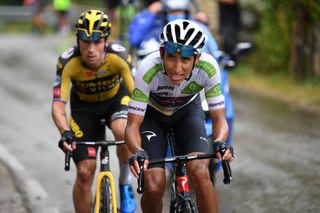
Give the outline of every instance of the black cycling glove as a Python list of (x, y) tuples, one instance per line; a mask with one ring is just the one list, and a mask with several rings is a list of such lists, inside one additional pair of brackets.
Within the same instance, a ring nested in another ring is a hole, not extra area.
[(229, 145), (226, 145), (224, 142), (220, 141), (216, 141), (212, 143), (212, 145), (214, 153), (218, 153), (218, 152), (223, 156), (226, 150), (229, 149), (231, 154), (232, 154), (232, 155), (234, 158), (233, 147)]
[(134, 160), (138, 160), (137, 161), (140, 159), (148, 160), (149, 158), (147, 152), (143, 150), (139, 150), (139, 151), (135, 153), (132, 157), (129, 158), (129, 166), (133, 165)]
[(63, 144), (65, 141), (69, 144), (75, 140), (75, 137), (72, 131), (68, 130), (64, 131), (61, 135), (61, 139), (60, 139), (58, 144), (59, 148), (62, 148), (60, 149), (64, 150), (63, 145)]

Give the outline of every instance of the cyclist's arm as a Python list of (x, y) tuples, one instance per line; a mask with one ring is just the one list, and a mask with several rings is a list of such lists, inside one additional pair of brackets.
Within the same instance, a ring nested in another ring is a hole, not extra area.
[(122, 77), (124, 81), (126, 87), (129, 93), (132, 94), (132, 93), (134, 86), (134, 82), (130, 69), (127, 70), (122, 73)]
[(66, 104), (65, 102), (57, 101), (53, 101), (52, 104), (52, 117), (54, 121), (54, 122), (58, 129), (60, 133), (62, 133), (66, 130), (69, 130), (67, 118), (66, 111)]
[(129, 149), (133, 154), (140, 150), (142, 150), (141, 143), (141, 139), (140, 132), (139, 130), (145, 116), (131, 113), (128, 113), (128, 118), (126, 127), (125, 132), (125, 140), (127, 145)]
[[(131, 61), (131, 57), (129, 54), (127, 57), (127, 60), (123, 60), (122, 62), (119, 62), (119, 64), (121, 67), (121, 76), (127, 89), (130, 94), (131, 95), (133, 91), (134, 87), (134, 81), (131, 70), (133, 66), (132, 65)], [(129, 60), (130, 57), (130, 62)]]
[(53, 98), (51, 112), (53, 120), (61, 135), (64, 131), (69, 130), (68, 121), (66, 110), (66, 104), (69, 97), (71, 82), (71, 73), (72, 69), (68, 68), (66, 68), (70, 57), (72, 56), (74, 52), (74, 48), (69, 48), (71, 49), (66, 50), (59, 58), (57, 62), (56, 71), (56, 79), (54, 83), (53, 90)]
[(210, 110), (209, 109), (209, 113), (213, 121), (214, 121), (212, 126), (214, 135), (213, 136), (213, 140), (216, 141), (221, 141), (225, 142), (228, 136), (228, 132), (229, 130), (225, 114), (225, 112), (224, 108), (220, 108), (222, 109)]

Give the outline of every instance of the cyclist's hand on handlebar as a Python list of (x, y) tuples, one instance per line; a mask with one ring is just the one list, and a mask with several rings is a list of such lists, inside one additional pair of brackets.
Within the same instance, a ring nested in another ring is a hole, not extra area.
[(68, 130), (65, 130), (61, 135), (61, 139), (60, 139), (58, 144), (59, 148), (61, 148), (64, 152), (68, 151), (72, 152), (76, 147), (75, 141), (75, 137), (72, 131)]
[(132, 173), (136, 178), (140, 172), (140, 167), (138, 161), (139, 159), (143, 159), (144, 160), (144, 164), (143, 166), (144, 170), (146, 170), (148, 165), (148, 160), (149, 158), (147, 152), (146, 152), (143, 150), (138, 150), (133, 156), (129, 158), (129, 163), (130, 169)]
[(212, 143), (213, 149), (215, 154), (216, 152), (217, 159), (220, 161), (224, 160), (231, 161), (234, 159), (233, 147), (231, 146), (226, 145), (224, 142), (220, 141), (216, 141)]

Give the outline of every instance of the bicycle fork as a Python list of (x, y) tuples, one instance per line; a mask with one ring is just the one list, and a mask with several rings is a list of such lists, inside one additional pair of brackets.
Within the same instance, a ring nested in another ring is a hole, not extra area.
[(110, 184), (103, 187), (110, 187), (111, 193), (111, 199), (112, 213), (117, 213), (117, 204), (116, 197), (115, 182), (114, 180), (113, 175), (110, 170), (109, 157), (109, 152), (107, 148), (103, 147), (101, 147), (100, 156), (100, 170), (99, 174), (97, 178), (96, 192), (95, 199), (96, 197), (96, 202), (95, 213), (100, 213), (101, 199), (102, 194), (100, 190), (102, 186), (100, 185), (103, 183), (103, 179), (106, 178), (110, 181)]
[(174, 174), (175, 178), (174, 179), (174, 183), (172, 183), (172, 194), (170, 206), (170, 212), (174, 212), (172, 213), (179, 212), (186, 207), (183, 206), (190, 204), (189, 205), (191, 210), (192, 209), (194, 210), (191, 212), (197, 212), (197, 211), (195, 207), (192, 202), (190, 189), (189, 184), (189, 179), (187, 173), (186, 166), (186, 162), (180, 162), (175, 164), (175, 169)]

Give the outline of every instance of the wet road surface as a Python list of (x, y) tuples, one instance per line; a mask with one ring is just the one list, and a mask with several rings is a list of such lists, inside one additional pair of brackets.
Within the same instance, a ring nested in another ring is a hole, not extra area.
[[(235, 110), (234, 138), (233, 142), (236, 158), (232, 165), (234, 180), (230, 185), (223, 185), (220, 171), (216, 188), (218, 195), (220, 212), (224, 213), (231, 212), (247, 213), (254, 212), (319, 212), (320, 186), (320, 173), (319, 169), (320, 157), (320, 116), (297, 109), (294, 105), (290, 105), (274, 100), (232, 90)], [(14, 155), (25, 168), (29, 177), (38, 182), (41, 187), (37, 192), (35, 197), (44, 204), (57, 212), (66, 213), (73, 213), (71, 193), (75, 170), (73, 164), (69, 173), (63, 171), (63, 155), (57, 146), (58, 133), (52, 121), (50, 113), (51, 91), (55, 75), (55, 64), (58, 55), (75, 40), (56, 37), (42, 37), (22, 36), (0, 35), (0, 95), (2, 99), (0, 105), (1, 109), (0, 118), (0, 143)], [(117, 177), (117, 163), (114, 163), (114, 172)]]

